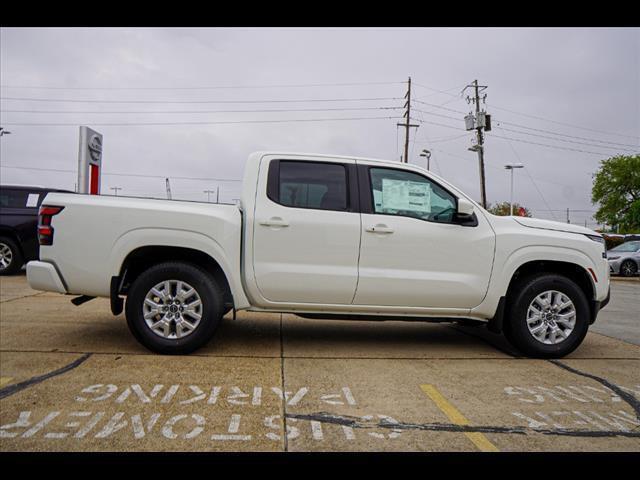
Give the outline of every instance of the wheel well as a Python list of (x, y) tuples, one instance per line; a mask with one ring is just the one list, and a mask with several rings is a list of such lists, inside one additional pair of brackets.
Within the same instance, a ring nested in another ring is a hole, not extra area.
[(167, 261), (182, 261), (200, 266), (212, 274), (218, 284), (222, 288), (225, 305), (233, 306), (233, 296), (227, 279), (220, 265), (210, 255), (198, 250), (181, 247), (159, 246), (146, 246), (137, 249), (128, 254), (123, 263), (117, 281), (111, 283), (117, 285), (113, 293), (126, 295), (130, 286), (141, 273), (152, 266)]
[(581, 288), (590, 304), (595, 297), (595, 290), (587, 270), (580, 266), (569, 262), (551, 261), (542, 260), (544, 261), (534, 261), (528, 262), (519, 267), (511, 278), (507, 292), (507, 299), (509, 298), (512, 288), (519, 280), (538, 273), (554, 273), (562, 275), (572, 280)]

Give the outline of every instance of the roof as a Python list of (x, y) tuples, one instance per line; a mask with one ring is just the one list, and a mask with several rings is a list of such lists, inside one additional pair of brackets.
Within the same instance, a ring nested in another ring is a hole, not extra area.
[(26, 189), (36, 191), (54, 191), (58, 192), (75, 193), (69, 190), (52, 187), (48, 187), (32, 185), (8, 184), (0, 184), (0, 189)]

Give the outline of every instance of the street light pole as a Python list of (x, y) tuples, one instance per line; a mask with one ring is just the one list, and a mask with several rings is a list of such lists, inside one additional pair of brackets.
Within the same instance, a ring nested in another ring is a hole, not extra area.
[(430, 161), (431, 153), (429, 150), (425, 149), (423, 149), (421, 154), (419, 155), (422, 157), (426, 157), (427, 159), (427, 170), (430, 170)]
[(504, 165), (505, 169), (510, 170), (511, 175), (510, 184), (510, 216), (513, 216), (513, 173), (514, 169), (521, 168), (525, 167), (523, 166), (525, 165), (517, 163), (515, 164), (510, 164)]

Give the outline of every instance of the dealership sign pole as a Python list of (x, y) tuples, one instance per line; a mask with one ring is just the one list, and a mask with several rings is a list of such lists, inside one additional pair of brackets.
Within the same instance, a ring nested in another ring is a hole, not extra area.
[(100, 195), (101, 177), (102, 143), (103, 135), (85, 126), (80, 126), (79, 145), (78, 170), (78, 185), (77, 189), (78, 193), (85, 193), (96, 195)]

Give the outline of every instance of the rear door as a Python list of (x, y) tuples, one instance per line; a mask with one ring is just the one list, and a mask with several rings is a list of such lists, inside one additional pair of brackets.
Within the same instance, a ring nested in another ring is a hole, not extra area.
[(266, 166), (268, 170), (267, 192), (258, 192), (254, 214), (253, 263), (256, 284), (263, 298), (270, 302), (297, 303), (350, 304), (354, 296), (358, 278), (358, 258), (360, 242), (360, 215), (358, 211), (358, 204), (355, 162), (341, 159), (336, 161), (290, 160), (271, 159)]

